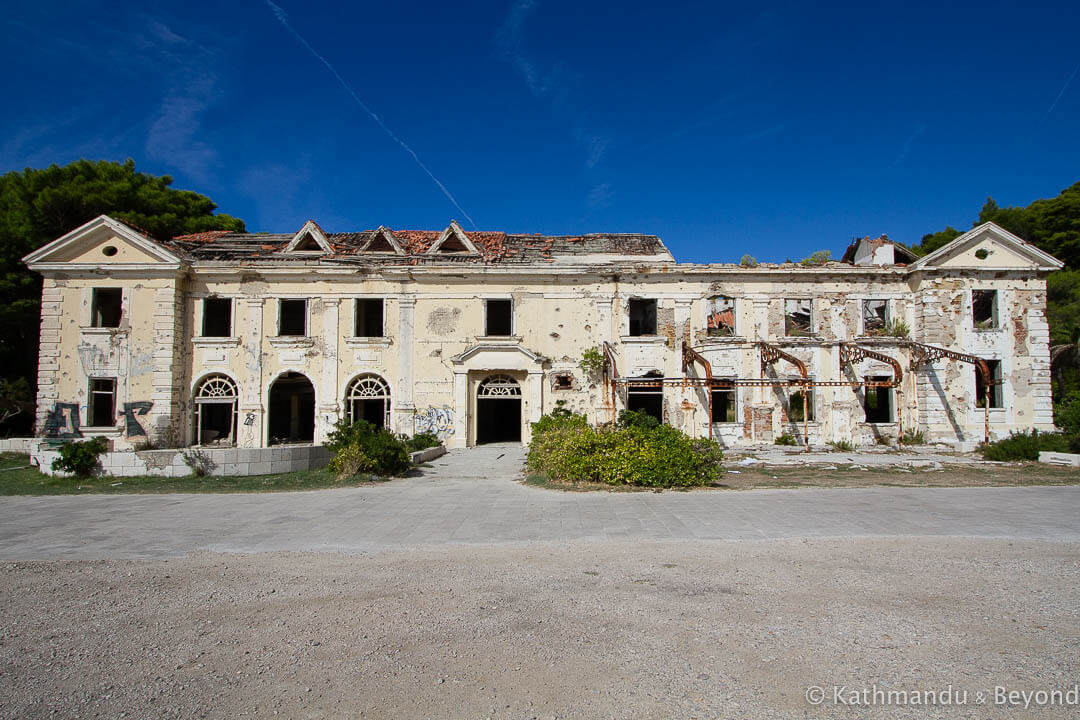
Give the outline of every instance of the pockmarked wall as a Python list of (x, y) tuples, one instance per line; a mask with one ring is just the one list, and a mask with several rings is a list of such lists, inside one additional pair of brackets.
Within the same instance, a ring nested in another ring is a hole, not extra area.
[[(656, 237), (594, 236), (560, 238), (465, 232), (453, 225), (441, 234), (386, 230), (327, 235), (311, 222), (295, 236), (207, 234), (161, 243), (105, 217), (28, 256), (30, 266), (44, 275), (37, 429), (51, 438), (106, 436), (116, 447), (265, 447), (272, 444), (323, 443), (338, 422), (365, 419), (403, 434), (433, 432), (452, 448), (493, 440), (529, 442), (531, 423), (558, 406), (582, 413), (596, 424), (612, 422), (623, 409), (642, 409), (696, 437), (713, 437), (726, 446), (754, 446), (789, 434), (797, 443), (895, 444), (905, 432), (962, 448), (1017, 430), (1053, 429), (1044, 277), (1058, 262), (992, 225), (979, 227), (930, 257), (898, 262), (891, 246), (879, 240), (847, 262), (754, 266), (676, 264)], [(589, 349), (606, 357), (604, 370), (588, 374), (580, 365)], [(121, 294), (118, 322), (98, 308), (114, 290)], [(993, 376), (988, 386), (979, 373), (982, 360)]]

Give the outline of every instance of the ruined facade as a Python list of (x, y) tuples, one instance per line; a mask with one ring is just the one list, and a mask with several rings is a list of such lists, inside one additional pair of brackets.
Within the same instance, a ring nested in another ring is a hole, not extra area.
[(677, 263), (658, 237), (643, 235), (544, 236), (464, 231), (454, 222), (443, 232), (377, 230), (326, 234), (312, 221), (294, 235), (207, 233), (159, 241), (103, 215), (24, 258), (43, 278), (37, 430), (47, 437), (106, 435), (116, 447), (267, 446), (282, 443), (322, 442), (340, 418), (363, 418), (405, 434), (434, 431), (452, 448), (487, 441), (528, 441), (530, 424), (560, 403), (602, 424), (626, 407), (649, 412), (695, 436), (716, 438), (728, 447), (771, 442), (786, 433), (802, 444), (895, 442), (905, 432), (964, 448), (1014, 430), (1053, 429), (1044, 277), (1062, 263), (991, 223), (976, 228), (920, 260), (884, 238), (853, 243), (841, 262), (745, 266)]

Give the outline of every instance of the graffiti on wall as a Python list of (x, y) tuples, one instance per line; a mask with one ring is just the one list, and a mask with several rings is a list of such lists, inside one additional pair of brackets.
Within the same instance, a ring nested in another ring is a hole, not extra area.
[(66, 438), (83, 437), (80, 427), (79, 416), (79, 405), (75, 403), (69, 403), (57, 402), (48, 413), (43, 428), (43, 436), (50, 438)]
[(125, 423), (125, 431), (126, 437), (133, 437), (137, 436), (146, 437), (147, 433), (138, 420), (136, 416), (143, 416), (147, 414), (154, 404), (150, 401), (137, 401), (135, 402), (129, 402), (124, 404), (123, 415)]
[(414, 416), (414, 432), (419, 433), (433, 433), (441, 439), (454, 434), (454, 411), (446, 405), (440, 408), (430, 407), (416, 412)]

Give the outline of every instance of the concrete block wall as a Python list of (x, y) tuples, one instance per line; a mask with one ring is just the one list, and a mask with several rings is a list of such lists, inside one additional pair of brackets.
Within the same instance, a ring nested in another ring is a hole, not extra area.
[[(266, 448), (202, 448), (198, 450), (213, 464), (210, 474), (221, 476), (240, 476), (284, 473), (323, 467), (330, 461), (329, 449), (321, 446), (298, 445)], [(152, 476), (163, 477), (182, 477), (192, 474), (192, 469), (184, 462), (183, 449), (123, 451), (105, 453), (100, 458), (103, 475), (118, 477)], [(59, 455), (58, 451), (42, 447), (31, 450), (31, 463), (37, 465), (42, 473), (50, 476), (67, 474), (52, 470), (51, 464)]]

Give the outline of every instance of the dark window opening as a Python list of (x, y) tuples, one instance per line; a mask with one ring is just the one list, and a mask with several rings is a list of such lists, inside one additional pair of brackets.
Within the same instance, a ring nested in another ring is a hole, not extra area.
[(573, 375), (568, 373), (562, 373), (554, 375), (553, 390), (571, 390), (573, 387)]
[(712, 423), (732, 423), (737, 422), (736, 409), (736, 399), (735, 388), (730, 389), (712, 390)]
[(115, 425), (116, 418), (115, 411), (116, 378), (91, 378), (90, 383), (88, 409), (88, 424), (93, 427), (109, 427)]
[(315, 237), (309, 233), (302, 238), (293, 249), (293, 252), (320, 252), (324, 250), (319, 244)]
[(486, 319), (485, 336), (510, 336), (512, 332), (512, 301), (504, 299), (492, 299), (486, 301)]
[(231, 324), (232, 300), (228, 298), (206, 298), (203, 302), (203, 325), (202, 336), (207, 337), (230, 337), (232, 332)]
[(653, 299), (630, 299), (629, 304), (629, 336), (649, 336), (657, 334), (657, 301)]
[(303, 299), (281, 299), (279, 303), (279, 336), (305, 336), (307, 332), (306, 324), (307, 318), (307, 301)]
[[(989, 409), (1002, 409), (1003, 407), (1002, 365), (1000, 360), (985, 360), (990, 372), (992, 383), (989, 388)], [(976, 408), (985, 408), (987, 399), (987, 387), (982, 375), (976, 365), (975, 369), (976, 403)]]
[(812, 335), (812, 299), (786, 299), (785, 304), (785, 336), (807, 336)]
[(735, 336), (735, 304), (734, 299), (723, 296), (715, 296), (708, 299), (707, 336)]
[(888, 322), (888, 300), (867, 299), (862, 302), (863, 330), (863, 335), (877, 335), (882, 334), (887, 330)]
[(92, 300), (92, 327), (115, 328), (120, 326), (122, 312), (122, 288), (94, 288)]
[(814, 396), (814, 392), (811, 388), (804, 391), (800, 390), (791, 393), (789, 397), (788, 410), (788, 417), (791, 422), (800, 423), (804, 421), (804, 402), (803, 398), (805, 391), (806, 403), (805, 401), (806, 415), (805, 420), (811, 422), (815, 422)]
[(314, 437), (315, 415), (315, 396), (314, 389), (309, 379), (300, 373), (288, 372), (279, 377), (270, 388), (268, 428), (269, 444), (313, 442)]
[(627, 387), (627, 409), (632, 411), (643, 412), (656, 418), (660, 423), (664, 423), (663, 412), (663, 394), (660, 388), (645, 387), (641, 388)]
[(383, 325), (383, 312), (384, 304), (382, 299), (357, 299), (355, 306), (355, 337), (380, 337), (384, 336)]
[(998, 328), (997, 307), (997, 290), (975, 290), (972, 295), (973, 323), (974, 330), (982, 330)]
[[(893, 401), (893, 388), (878, 386), (876, 387), (866, 387), (864, 398), (865, 422), (870, 423), (893, 423), (892, 411)], [(889, 382), (893, 378), (886, 376), (870, 376), (865, 379), (872, 382)]]
[(374, 238), (372, 240), (364, 250), (364, 252), (381, 253), (392, 253), (397, 252), (386, 236), (381, 233)]

